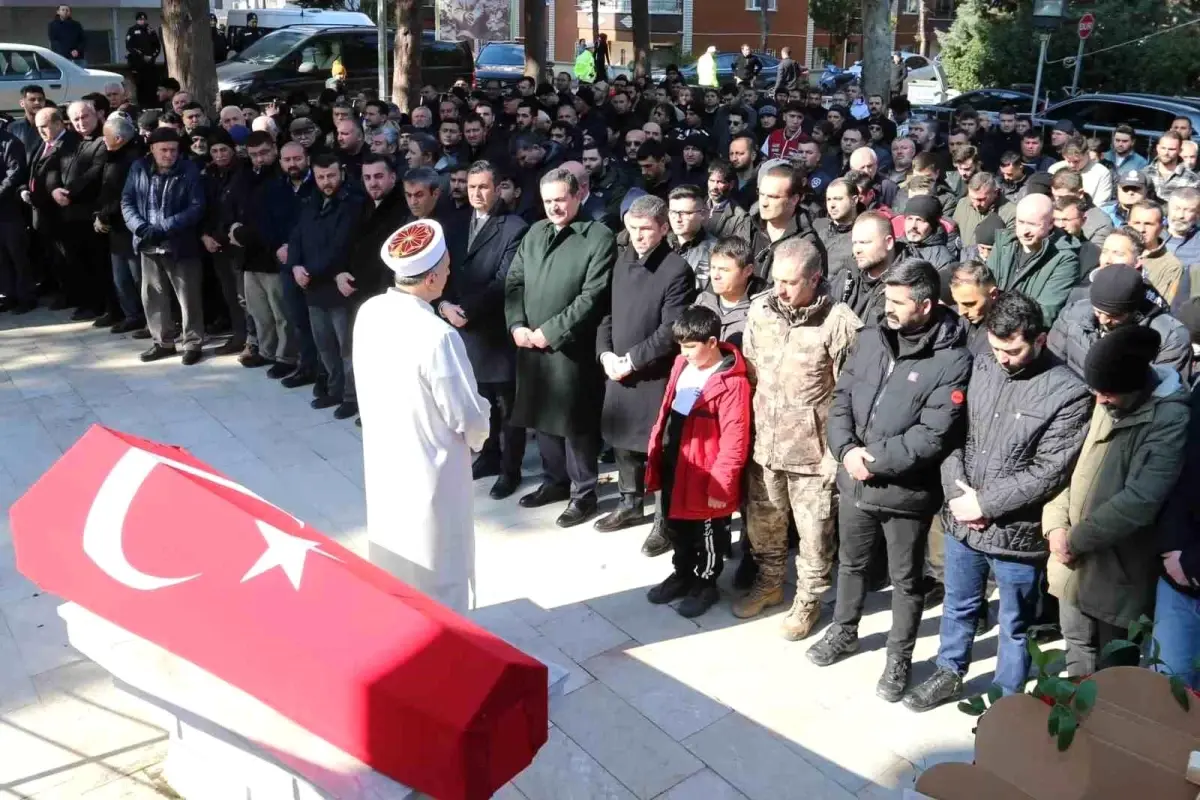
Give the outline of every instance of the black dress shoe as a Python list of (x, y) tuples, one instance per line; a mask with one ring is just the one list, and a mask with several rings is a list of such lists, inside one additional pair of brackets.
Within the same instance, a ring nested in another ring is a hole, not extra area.
[(340, 405), (341, 403), (340, 399), (326, 395), (324, 396), (314, 398), (310, 403), (311, 408), (319, 410), (325, 409)]
[(601, 532), (612, 532), (637, 525), (642, 523), (644, 514), (642, 505), (628, 505), (623, 502), (615, 510), (596, 521), (594, 528)]
[(267, 377), (276, 380), (283, 378), (291, 374), (295, 369), (294, 365), (279, 363), (274, 363), (266, 372)]
[(256, 368), (265, 366), (271, 363), (269, 360), (262, 356), (257, 352), (240, 355), (237, 359), (240, 365), (246, 368)]
[(93, 320), (92, 326), (96, 328), (105, 328), (112, 327), (120, 323), (122, 320), (113, 315), (105, 313)]
[(477, 480), (488, 477), (500, 475), (502, 473), (499, 457), (493, 457), (482, 455), (475, 459), (472, 465), (472, 480)]
[(957, 700), (962, 694), (963, 682), (961, 676), (952, 671), (939, 667), (932, 676), (912, 690), (904, 699), (904, 705), (911, 710), (917, 712), (924, 712), (950, 701)]
[(656, 557), (664, 554), (672, 550), (672, 545), (666, 535), (666, 527), (665, 520), (659, 518), (654, 521), (653, 527), (641, 547), (641, 553), (648, 557)]
[(202, 355), (201, 350), (185, 350), (182, 357), (182, 364), (185, 366), (191, 366), (199, 363), (202, 359)]
[(144, 322), (133, 320), (122, 320), (113, 325), (110, 332), (114, 334), (119, 334), (130, 333), (144, 327)]
[(489, 496), (494, 499), (498, 500), (507, 498), (513, 494), (519, 486), (522, 476), (518, 473), (501, 473), (489, 491)]
[(580, 498), (572, 499), (566, 508), (556, 520), (556, 526), (563, 528), (574, 527), (590, 519), (597, 512), (598, 501), (595, 495), (591, 494)]
[(348, 419), (358, 414), (358, 404), (353, 401), (344, 401), (335, 409), (334, 414), (335, 419), (342, 420)]
[(98, 317), (99, 315), (96, 311), (84, 308), (79, 308), (69, 316), (71, 321), (83, 321), (92, 320)]
[(570, 487), (566, 485), (543, 484), (534, 491), (520, 498), (519, 505), (526, 508), (536, 508), (570, 499)]
[(296, 388), (311, 384), (315, 382), (316, 378), (315, 374), (309, 371), (298, 368), (294, 368), (289, 374), (282, 378), (281, 383), (285, 388)]
[(139, 355), (141, 361), (147, 363), (174, 356), (178, 353), (174, 346), (166, 346), (155, 344), (150, 348)]
[(131, 332), (131, 338), (137, 340), (145, 340), (151, 338), (151, 334), (146, 327), (142, 327)]
[(313, 384), (313, 397), (316, 398), (326, 396), (328, 393), (328, 389), (327, 376), (323, 374), (316, 374)]
[(877, 685), (877, 696), (887, 702), (894, 703), (902, 699), (907, 688), (911, 669), (911, 661), (901, 656), (888, 656), (887, 663), (884, 671)]
[(694, 576), (674, 572), (663, 581), (650, 589), (647, 593), (647, 598), (650, 603), (660, 605), (668, 603), (681, 597), (685, 597), (690, 591), (695, 580)]

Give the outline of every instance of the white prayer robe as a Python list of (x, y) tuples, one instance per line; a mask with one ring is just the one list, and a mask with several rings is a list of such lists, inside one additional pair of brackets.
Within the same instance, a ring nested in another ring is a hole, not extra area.
[(489, 433), (490, 405), (480, 394), (461, 337), (422, 300), (395, 288), (365, 302), (357, 316), (353, 333), (353, 359), (363, 430), (365, 489), (370, 560), (414, 588), (460, 613), (469, 610), (474, 592), (474, 562), (472, 450), (480, 450)]

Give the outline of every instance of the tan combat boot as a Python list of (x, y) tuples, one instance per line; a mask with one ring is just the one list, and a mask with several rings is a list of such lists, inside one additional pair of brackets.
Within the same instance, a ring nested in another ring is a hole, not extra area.
[(767, 608), (781, 604), (785, 600), (782, 586), (768, 587), (757, 579), (750, 591), (744, 596), (733, 603), (732, 612), (736, 617), (744, 619), (755, 617), (761, 613)]
[(819, 600), (804, 601), (801, 597), (797, 596), (789, 612), (785, 617), (782, 624), (782, 634), (788, 641), (798, 641), (807, 637), (821, 616), (821, 605)]

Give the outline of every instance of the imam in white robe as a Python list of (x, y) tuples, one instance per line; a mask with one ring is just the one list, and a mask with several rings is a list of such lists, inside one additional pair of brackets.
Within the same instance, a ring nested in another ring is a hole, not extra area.
[(479, 391), (460, 335), (423, 300), (394, 288), (365, 302), (358, 314), (353, 333), (353, 359), (363, 431), (365, 487), (370, 561), (426, 595), (461, 613), (469, 610), (474, 592), (474, 543), (472, 450), (480, 450), (488, 435), (490, 407)]

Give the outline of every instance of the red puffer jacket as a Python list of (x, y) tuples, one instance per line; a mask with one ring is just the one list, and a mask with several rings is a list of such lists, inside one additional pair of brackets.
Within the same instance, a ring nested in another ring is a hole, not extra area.
[[(751, 401), (752, 392), (743, 356), (737, 348), (722, 342), (720, 347), (725, 356), (719, 369), (708, 380), (683, 426), (668, 515), (669, 519), (700, 520), (728, 516), (738, 509), (742, 500), (742, 471), (748, 458), (752, 432)], [(675, 362), (658, 416), (651, 433), (646, 472), (646, 492), (658, 491), (662, 485), (662, 440), (679, 376), (688, 362), (680, 355)], [(709, 498), (721, 501), (723, 505), (718, 508), (709, 507)]]

